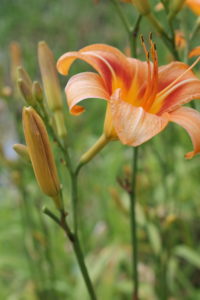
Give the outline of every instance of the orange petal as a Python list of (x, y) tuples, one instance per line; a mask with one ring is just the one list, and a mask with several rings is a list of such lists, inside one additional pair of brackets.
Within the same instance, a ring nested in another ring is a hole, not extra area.
[[(160, 106), (159, 113), (160, 116), (163, 112), (167, 112), (173, 110), (179, 106), (183, 104), (187, 103), (192, 100), (200, 98), (200, 80), (196, 76), (191, 70), (186, 71), (189, 67), (188, 65), (180, 62), (174, 62), (170, 64), (159, 68), (159, 74), (158, 91), (157, 98), (154, 105), (157, 105), (158, 102)], [(167, 91), (167, 88), (174, 81), (185, 72), (185, 74), (173, 85)], [(165, 88), (166, 92), (163, 92)]]
[(58, 71), (63, 75), (67, 75), (70, 68), (73, 62), (77, 59), (83, 60), (89, 64), (100, 74), (103, 79), (106, 87), (111, 95), (112, 91), (113, 83), (114, 82), (118, 81), (118, 78), (123, 80), (122, 81), (128, 88), (131, 82), (132, 76), (131, 68), (127, 59), (125, 55), (117, 49), (113, 47), (102, 44), (96, 44), (82, 48), (80, 51), (74, 52), (69, 52), (60, 57), (57, 64)]
[(111, 109), (113, 120), (113, 124), (118, 136), (122, 143), (127, 144), (133, 146), (137, 146), (145, 142), (162, 131), (166, 127), (168, 123), (168, 119), (167, 115), (160, 116), (154, 115), (144, 111), (143, 107), (136, 107), (120, 99), (120, 90), (118, 89), (112, 97), (110, 101), (111, 105)]
[(186, 0), (186, 4), (191, 8), (191, 10), (198, 15), (200, 15), (200, 0)]
[(109, 95), (105, 87), (104, 83), (102, 79), (98, 74), (90, 72), (83, 72), (85, 73), (80, 73), (70, 78), (65, 89), (68, 103), (68, 105), (72, 114), (77, 115), (83, 112), (84, 108), (76, 104), (85, 99), (90, 98), (101, 98), (107, 100), (109, 99)]
[(184, 128), (187, 131), (191, 138), (193, 145), (194, 149), (193, 151), (186, 154), (185, 157), (189, 159), (191, 158), (198, 153), (200, 153), (200, 113), (197, 111), (191, 108), (186, 107), (182, 107), (170, 113), (169, 114), (169, 120), (178, 124)]
[(195, 56), (199, 56), (200, 54), (200, 46), (195, 47), (193, 50), (190, 51), (188, 56), (190, 57), (188, 58), (191, 58)]
[[(159, 92), (165, 88), (174, 81), (178, 77), (190, 67), (186, 64), (181, 62), (172, 62), (172, 63), (159, 67), (159, 73), (158, 92)], [(190, 78), (191, 76), (195, 76), (193, 72), (191, 70), (188, 72), (181, 78), (182, 80)]]

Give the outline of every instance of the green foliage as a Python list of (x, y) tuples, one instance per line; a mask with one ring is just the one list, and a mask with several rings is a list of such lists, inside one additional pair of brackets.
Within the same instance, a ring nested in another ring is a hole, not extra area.
[[(188, 162), (183, 156), (191, 147), (191, 142), (182, 128), (169, 125), (165, 131), (141, 147), (139, 158), (139, 167), (137, 193), (138, 206), (137, 211), (139, 250), (139, 271), (141, 283), (141, 299), (148, 300), (162, 299), (162, 292), (167, 287), (168, 298), (179, 300), (186, 299), (197, 300), (200, 296), (200, 259), (198, 246), (200, 230), (199, 221), (200, 216), (199, 203), (199, 156)], [(40, 193), (31, 169), (27, 166), (24, 174), (18, 166), (10, 173), (11, 168), (1, 164), (0, 184), (0, 299), (31, 299), (42, 299), (53, 300), (66, 299), (75, 300), (79, 299), (87, 300), (88, 295), (70, 245), (58, 227), (47, 219), (40, 210), (44, 204), (53, 210), (53, 204)], [(131, 293), (131, 259), (129, 217), (128, 210), (129, 206), (127, 194), (118, 184), (117, 178), (126, 176), (132, 153), (131, 149), (112, 141), (88, 166), (81, 170), (80, 183), (79, 221), (81, 230), (80, 235), (88, 268), (100, 299), (129, 300)], [(40, 80), (36, 47), (38, 40), (45, 40), (51, 47), (57, 58), (67, 50), (74, 50), (91, 43), (107, 43), (119, 47), (123, 52), (128, 45), (128, 40), (125, 32), (109, 1), (100, 1), (98, 5), (89, 0), (73, 0), (36, 0), (32, 1), (20, 0), (12, 1), (0, 0), (0, 63), (9, 79), (9, 57), (8, 48), (11, 41), (16, 40), (21, 44), (22, 48), (24, 64), (34, 80)], [(65, 103), (65, 113), (67, 120), (70, 144), (74, 162), (96, 141), (102, 131), (106, 103), (91, 100), (84, 103), (86, 111), (81, 117), (71, 117)], [(69, 195), (70, 180), (61, 162), (62, 154), (54, 146), (59, 172), (65, 180), (63, 184), (64, 195), (67, 212), (71, 210)], [(177, 29), (194, 27), (195, 19), (186, 7), (174, 22)], [(154, 34), (160, 64), (170, 61), (169, 52), (156, 34)], [(122, 4), (130, 20), (134, 22), (137, 14), (130, 4)], [(145, 19), (140, 30), (147, 40), (150, 31), (155, 31)], [(89, 70), (88, 65), (78, 62), (72, 68), (70, 74)], [(163, 11), (154, 13), (170, 32)], [(8, 121), (1, 125), (0, 132), (6, 131), (11, 117), (6, 113)], [(18, 190), (16, 182), (16, 175), (21, 178), (23, 188)], [(23, 136), (14, 134), (13, 143), (22, 142)], [(17, 111), (17, 124), (21, 128), (21, 116)], [(140, 59), (145, 59), (140, 45), (138, 51)], [(190, 49), (198, 43), (197, 38), (189, 44)], [(61, 78), (63, 91), (67, 78)], [(6, 105), (12, 109), (13, 102)], [(188, 16), (187, 25), (184, 16)], [(69, 214), (70, 223), (73, 217)], [(150, 2), (156, 4), (158, 0)]]

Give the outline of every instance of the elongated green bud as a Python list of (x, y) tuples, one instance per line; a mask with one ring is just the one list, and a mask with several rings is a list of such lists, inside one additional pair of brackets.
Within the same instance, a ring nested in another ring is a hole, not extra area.
[(38, 81), (34, 81), (32, 87), (32, 93), (34, 98), (36, 102), (40, 102), (39, 103), (43, 101), (43, 91), (41, 86), (39, 82)]
[(23, 109), (23, 126), (25, 138), (34, 172), (38, 183), (43, 192), (47, 195), (53, 198), (58, 209), (62, 208), (62, 202), (59, 196), (60, 194), (60, 184), (55, 163), (49, 140), (47, 132), (43, 121), (34, 109), (30, 107)]
[(26, 71), (22, 66), (18, 66), (17, 71), (17, 75), (18, 79), (22, 79), (30, 88), (31, 90), (32, 85), (32, 81), (29, 75)]
[(52, 51), (50, 49), (47, 44), (43, 41), (40, 41), (38, 45), (38, 56), (40, 69), (42, 77), (43, 84), (47, 102), (49, 107), (52, 111), (54, 111), (62, 109), (62, 98), (60, 86), (56, 69), (56, 63), (54, 59)]
[(22, 96), (26, 103), (30, 105), (34, 105), (35, 103), (32, 93), (32, 91), (29, 85), (27, 85), (27, 83), (21, 79), (18, 79), (17, 83), (18, 85), (19, 91), (20, 91)]
[(11, 68), (11, 76), (12, 82), (14, 86), (16, 85), (17, 77), (17, 67), (21, 65), (22, 63), (22, 57), (20, 44), (17, 42), (12, 42), (10, 45), (10, 50)]
[(30, 77), (23, 67), (19, 66), (18, 65), (17, 71), (17, 75), (18, 79), (17, 82), (19, 90), (20, 91), (22, 96), (27, 103), (28, 104), (33, 106), (35, 103), (34, 96), (33, 98), (32, 91), (32, 81)]
[(64, 137), (67, 133), (66, 129), (63, 119), (64, 121), (63, 111), (62, 113), (63, 106), (61, 90), (58, 78), (58, 76), (56, 68), (56, 63), (52, 52), (48, 46), (44, 41), (40, 42), (39, 41), (38, 50), (38, 56), (40, 69), (42, 77), (43, 84), (47, 102), (50, 109), (55, 115), (55, 119), (57, 128), (58, 135)]
[(27, 146), (22, 144), (15, 144), (14, 143), (13, 148), (18, 155), (24, 160), (28, 162), (30, 162), (30, 157), (29, 155)]

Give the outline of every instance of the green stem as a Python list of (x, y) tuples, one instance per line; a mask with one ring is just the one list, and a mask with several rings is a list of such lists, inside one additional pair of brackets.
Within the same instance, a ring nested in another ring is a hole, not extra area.
[(77, 234), (78, 230), (78, 226), (77, 209), (78, 196), (77, 189), (77, 176), (76, 174), (72, 174), (71, 179), (72, 196), (72, 203), (73, 219), (73, 223), (74, 233)]
[(173, 36), (171, 39), (165, 31), (161, 24), (159, 22), (154, 16), (154, 15), (150, 13), (146, 16), (151, 24), (152, 24), (157, 31), (160, 35), (160, 36), (168, 49), (173, 55), (175, 59), (179, 60), (179, 55), (175, 47), (174, 46), (174, 41)]
[[(71, 174), (72, 190), (72, 196), (73, 214), (74, 228), (74, 232), (73, 234), (74, 238), (72, 241), (73, 246), (81, 272), (88, 290), (91, 300), (96, 300), (97, 298), (95, 294), (95, 293), (92, 282), (89, 275), (87, 268), (84, 261), (84, 257), (80, 244), (78, 232), (78, 222), (77, 213), (78, 193), (78, 187), (77, 183), (78, 179), (78, 172), (76, 171), (77, 172)], [(66, 223), (66, 218), (63, 219), (63, 223), (66, 227), (67, 221)], [(65, 226), (64, 228), (64, 229), (66, 233)]]
[[(132, 188), (130, 194), (130, 225), (131, 229), (132, 249), (132, 257), (133, 279), (133, 283), (134, 287), (133, 296), (133, 300), (138, 300), (138, 290), (139, 286), (138, 273), (138, 261), (137, 238), (137, 233), (136, 210), (136, 183), (138, 152), (138, 148), (134, 148), (133, 151), (134, 151), (133, 156), (133, 164), (132, 169), (133, 167), (132, 182)], [(131, 51), (132, 56), (136, 57), (137, 55), (137, 45), (136, 40), (139, 29), (140, 23), (142, 19), (142, 15), (139, 15), (134, 27), (132, 29), (131, 27), (119, 4), (117, 0), (111, 0), (115, 6), (118, 13), (123, 23), (129, 37), (129, 39)]]
[(116, 10), (125, 28), (127, 32), (127, 33), (131, 33), (132, 32), (131, 25), (130, 25), (128, 20), (121, 7), (118, 0), (111, 0), (111, 1), (115, 7)]
[(142, 19), (142, 15), (139, 15), (137, 19), (133, 29), (131, 33), (129, 33), (129, 39), (131, 51), (131, 56), (136, 58), (137, 56), (137, 39), (140, 26), (140, 24)]
[(80, 268), (84, 279), (90, 296), (91, 300), (97, 300), (97, 298), (94, 290), (93, 285), (90, 278), (86, 265), (85, 265), (83, 253), (81, 248), (79, 240), (78, 235), (76, 235), (73, 243), (73, 247), (76, 254), (77, 259), (79, 263), (79, 266)]
[(42, 261), (41, 253), (35, 238), (33, 235), (33, 233), (36, 227), (32, 212), (32, 210), (28, 201), (27, 200), (29, 196), (25, 188), (26, 184), (24, 181), (24, 177), (22, 177), (22, 181), (19, 186), (20, 189), (22, 194), (23, 207), (24, 211), (26, 224), (27, 232), (32, 242), (32, 248), (35, 254), (34, 259), (32, 257), (34, 267), (37, 273), (37, 279), (39, 290), (39, 294), (41, 298), (44, 296), (46, 283), (46, 276), (45, 272), (43, 268)]
[(46, 223), (42, 215), (39, 212), (39, 217), (42, 231), (43, 231), (45, 238), (45, 248), (44, 246), (45, 253), (45, 257), (47, 264), (48, 268), (51, 287), (52, 299), (57, 300), (55, 299), (59, 299), (59, 297), (56, 291), (55, 287), (56, 279), (56, 275), (55, 266), (51, 250), (52, 249), (51, 244), (51, 240), (48, 228)]
[(131, 229), (132, 247), (132, 259), (133, 277), (134, 287), (133, 296), (133, 300), (138, 300), (139, 281), (138, 274), (138, 252), (137, 235), (137, 231), (136, 210), (136, 186), (137, 172), (138, 152), (138, 148), (133, 148), (133, 153), (132, 174), (132, 180), (131, 185), (132, 183), (132, 188), (130, 194), (130, 225)]
[(78, 226), (77, 209), (78, 195), (77, 190), (77, 186), (78, 170), (74, 171), (68, 151), (67, 146), (66, 140), (64, 137), (61, 142), (57, 137), (57, 136), (48, 119), (48, 115), (44, 107), (42, 107), (43, 118), (44, 118), (49, 129), (58, 146), (63, 154), (66, 162), (66, 166), (69, 172), (71, 180), (72, 198), (73, 223), (74, 234), (72, 233), (66, 221), (66, 215), (65, 211), (60, 209), (61, 219), (54, 215), (51, 211), (46, 208), (43, 209), (43, 212), (51, 218), (55, 222), (65, 231), (66, 235), (72, 243), (76, 256), (82, 275), (89, 293), (91, 300), (97, 300), (94, 290), (87, 268), (84, 261), (84, 257), (81, 249), (79, 240), (78, 235)]
[(84, 258), (83, 252), (81, 248), (79, 239), (78, 234), (78, 232), (72, 233), (70, 231), (68, 225), (66, 221), (66, 216), (62, 211), (61, 213), (61, 225), (66, 234), (66, 235), (70, 240), (73, 246), (74, 252), (75, 252), (78, 263), (83, 277), (90, 296), (91, 300), (97, 300), (97, 299), (88, 271), (85, 263)]
[(129, 22), (121, 7), (118, 0), (112, 0), (111, 1), (114, 5), (117, 12), (121, 20), (128, 35), (130, 44), (131, 53), (133, 57), (136, 57), (137, 53), (136, 48), (136, 41), (139, 29), (139, 26), (142, 19), (142, 15), (139, 15), (134, 26), (132, 27)]
[(66, 220), (66, 214), (64, 211), (60, 211), (60, 219), (51, 212), (48, 208), (43, 208), (43, 212), (47, 215), (63, 229), (67, 238), (69, 239), (72, 244), (78, 263), (84, 280), (91, 300), (97, 300), (97, 298), (94, 290), (93, 285), (91, 280), (85, 263), (84, 258), (83, 252), (81, 248), (79, 239), (78, 234), (78, 232), (74, 233), (72, 233), (70, 229)]
[(191, 32), (189, 42), (191, 42), (198, 32), (200, 28), (200, 17), (199, 17), (196, 22)]

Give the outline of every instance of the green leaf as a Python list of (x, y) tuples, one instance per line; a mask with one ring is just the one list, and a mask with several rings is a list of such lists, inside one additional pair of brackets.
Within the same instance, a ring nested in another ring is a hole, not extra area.
[(199, 252), (196, 251), (187, 246), (183, 245), (179, 245), (181, 246), (177, 246), (174, 251), (174, 254), (184, 259), (193, 265), (198, 268), (200, 268), (200, 256)]
[(152, 223), (148, 223), (146, 229), (147, 227), (147, 231), (151, 246), (155, 254), (158, 255), (160, 253), (161, 253), (162, 246), (161, 239), (159, 231), (156, 226)]

